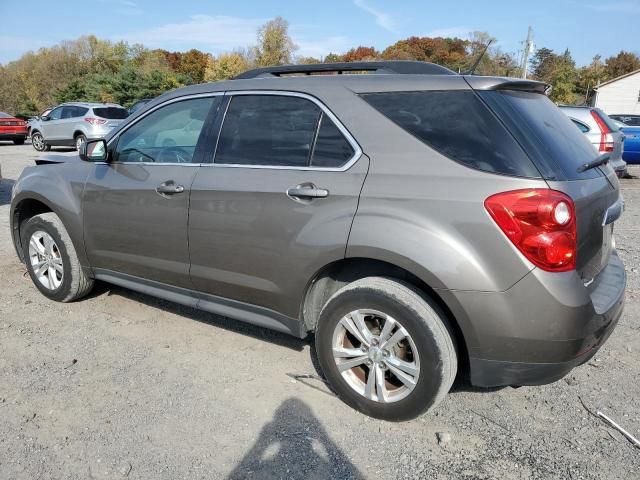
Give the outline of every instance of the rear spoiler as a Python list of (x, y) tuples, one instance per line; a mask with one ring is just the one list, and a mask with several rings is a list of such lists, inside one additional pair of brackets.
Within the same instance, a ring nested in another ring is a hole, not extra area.
[(532, 92), (530, 93), (549, 94), (551, 86), (543, 82), (531, 80), (500, 77), (464, 76), (465, 80), (473, 90), (506, 90)]

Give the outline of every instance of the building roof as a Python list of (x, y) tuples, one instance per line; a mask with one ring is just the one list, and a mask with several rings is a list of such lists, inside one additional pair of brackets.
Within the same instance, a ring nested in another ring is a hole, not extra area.
[(627, 77), (640, 73), (640, 69), (633, 71), (602, 83), (596, 87), (595, 86), (595, 90), (596, 90), (602, 87), (620, 80)]

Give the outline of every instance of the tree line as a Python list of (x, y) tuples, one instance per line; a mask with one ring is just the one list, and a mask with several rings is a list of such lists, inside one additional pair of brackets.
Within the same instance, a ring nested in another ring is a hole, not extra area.
[[(344, 62), (380, 60), (415, 60), (433, 62), (459, 72), (465, 71), (479, 58), (488, 42), (495, 39), (485, 32), (473, 32), (466, 38), (435, 38), (414, 36), (398, 41), (382, 50), (366, 46), (355, 47), (344, 53), (331, 53), (322, 58), (296, 56), (297, 47), (289, 35), (287, 21), (278, 17), (263, 25), (257, 32), (255, 46), (215, 55), (194, 49), (184, 52), (172, 52), (162, 49), (149, 49), (142, 45), (102, 40), (91, 35), (25, 54), (18, 60), (0, 66), (0, 110), (17, 114), (30, 115), (63, 101), (112, 102), (127, 106), (142, 98), (154, 97), (168, 90), (191, 84), (229, 79), (251, 68), (295, 63)], [(559, 103), (574, 104), (588, 103), (595, 87), (600, 83), (640, 68), (640, 57), (635, 53), (624, 51), (605, 59), (596, 54), (589, 65), (578, 68), (568, 49), (561, 53), (543, 47), (537, 50), (532, 59), (529, 77), (552, 84), (551, 99)], [(521, 68), (515, 55), (490, 46), (475, 71), (479, 75), (521, 76)]]

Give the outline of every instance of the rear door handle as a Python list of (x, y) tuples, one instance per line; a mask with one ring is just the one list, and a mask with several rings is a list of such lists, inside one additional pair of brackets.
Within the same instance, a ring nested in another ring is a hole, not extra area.
[(295, 187), (289, 188), (286, 193), (290, 197), (297, 199), (304, 199), (309, 200), (319, 198), (325, 198), (329, 196), (329, 191), (326, 189), (318, 188), (312, 184), (302, 184)]
[(176, 185), (172, 179), (163, 183), (156, 188), (157, 193), (164, 195), (171, 195), (185, 192), (184, 191), (184, 186), (180, 185)]

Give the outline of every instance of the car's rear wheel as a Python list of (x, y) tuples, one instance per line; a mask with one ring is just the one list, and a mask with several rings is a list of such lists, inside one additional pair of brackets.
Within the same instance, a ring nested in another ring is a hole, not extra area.
[(33, 282), (43, 295), (53, 300), (63, 302), (69, 302), (87, 295), (92, 289), (94, 281), (86, 275), (81, 266), (75, 249), (64, 226), (56, 214), (50, 212), (34, 216), (27, 220), (21, 228), (21, 236), (25, 261), (30, 276)]
[(21, 139), (17, 139), (13, 140), (13, 143), (16, 145), (23, 145), (25, 143), (25, 139), (23, 138)]
[(75, 138), (75, 143), (77, 151), (78, 149), (79, 151), (83, 143), (86, 143), (87, 140), (85, 135), (83, 134), (78, 134)]
[(33, 132), (31, 138), (32, 145), (35, 150), (40, 151), (45, 151), (46, 147), (46, 145), (44, 141), (44, 138), (40, 132)]
[(447, 327), (446, 318), (437, 305), (412, 286), (389, 278), (369, 277), (345, 286), (331, 297), (321, 312), (316, 333), (316, 348), (320, 365), (328, 382), (341, 399), (354, 408), (370, 416), (392, 421), (408, 420), (425, 412), (439, 403), (450, 389), (457, 371), (457, 357), (453, 338)]

